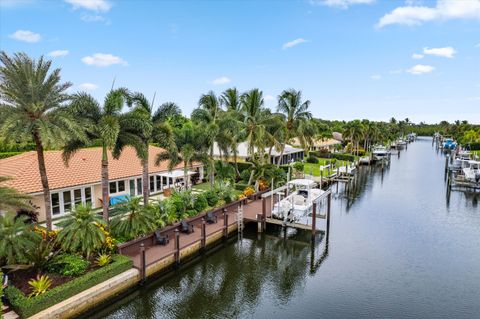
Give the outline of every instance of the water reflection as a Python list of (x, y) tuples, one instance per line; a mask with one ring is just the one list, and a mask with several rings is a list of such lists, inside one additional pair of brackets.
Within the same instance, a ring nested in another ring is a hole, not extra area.
[(286, 232), (280, 227), (273, 227), (265, 234), (257, 235), (254, 227), (246, 229), (243, 240), (229, 244), (192, 266), (184, 268), (166, 278), (161, 278), (147, 286), (121, 302), (112, 305), (103, 311), (92, 316), (95, 318), (103, 318), (105, 314), (116, 308), (116, 312), (106, 318), (231, 318), (248, 316), (249, 309), (255, 308), (265, 294), (272, 298), (272, 307), (286, 304), (299, 292), (303, 290), (309, 275), (314, 275), (328, 256), (329, 236), (324, 232), (319, 233), (312, 245), (310, 232), (288, 228)]

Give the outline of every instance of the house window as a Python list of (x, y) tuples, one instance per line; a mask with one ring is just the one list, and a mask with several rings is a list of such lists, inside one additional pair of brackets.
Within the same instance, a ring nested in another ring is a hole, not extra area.
[(110, 182), (109, 187), (109, 192), (110, 194), (117, 193), (117, 183), (115, 182)]
[(136, 180), (132, 179), (129, 181), (130, 195), (130, 196), (134, 196), (136, 195), (135, 191), (136, 191), (135, 181)]
[(114, 194), (120, 192), (124, 192), (125, 190), (125, 181), (123, 180), (118, 181), (110, 182), (109, 187), (109, 192), (110, 194)]
[(51, 194), (52, 212), (53, 215), (56, 215), (60, 213), (60, 200), (59, 195), (58, 193), (54, 193), (52, 194)]
[(71, 191), (64, 191), (63, 194), (63, 211), (66, 212), (70, 212), (72, 206), (71, 197)]
[(155, 188), (155, 182), (154, 178), (155, 178), (154, 176), (150, 176), (150, 192), (154, 192)]
[(91, 187), (81, 188), (73, 189), (51, 194), (51, 200), (52, 208), (51, 206), (52, 214), (55, 215), (69, 213), (75, 206), (85, 204), (92, 204), (92, 191)]
[(74, 202), (75, 206), (82, 204), (82, 190), (80, 189), (75, 189), (74, 192)]
[(142, 180), (141, 178), (137, 178), (137, 194), (141, 194), (143, 193), (142, 190)]
[(161, 190), (161, 178), (160, 176), (156, 176), (156, 187), (157, 191)]
[(85, 197), (85, 203), (87, 204), (91, 204), (92, 202), (92, 198), (91, 189), (92, 188), (88, 187), (84, 189)]

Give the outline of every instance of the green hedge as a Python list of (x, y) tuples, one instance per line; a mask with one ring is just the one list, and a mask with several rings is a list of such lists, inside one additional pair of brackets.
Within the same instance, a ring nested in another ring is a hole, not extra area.
[(355, 160), (355, 156), (350, 154), (340, 153), (331, 153), (330, 157), (333, 158), (335, 158), (339, 160), (354, 162)]
[(108, 265), (72, 280), (60, 286), (54, 288), (41, 295), (35, 297), (29, 298), (23, 294), (20, 290), (12, 286), (7, 287), (6, 294), (14, 310), (23, 318), (27, 318), (41, 311), (65, 300), (81, 292), (113, 277), (133, 267), (133, 263), (130, 258), (120, 255), (115, 255), (112, 259), (112, 263)]
[(15, 144), (8, 144), (0, 143), (0, 153), (7, 152), (23, 152), (35, 150), (36, 148), (34, 143), (20, 144), (13, 143)]
[(0, 155), (0, 159), (2, 159), (17, 155), (23, 153), (21, 152), (1, 152)]

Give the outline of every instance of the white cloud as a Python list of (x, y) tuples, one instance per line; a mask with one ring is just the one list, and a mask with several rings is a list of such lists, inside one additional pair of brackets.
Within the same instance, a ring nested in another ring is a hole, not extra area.
[(428, 65), (424, 65), (418, 64), (407, 70), (409, 73), (416, 75), (424, 74), (433, 72), (435, 68), (432, 66)]
[(369, 77), (373, 80), (380, 80), (381, 79), (381, 75), (377, 74), (373, 75), (372, 75)]
[(415, 59), (421, 59), (425, 56), (421, 54), (414, 53), (413, 55), (412, 53), (412, 58)]
[(223, 85), (231, 82), (231, 79), (225, 76), (221, 76), (221, 77), (214, 79), (212, 82), (213, 85)]
[(112, 65), (118, 64), (126, 66), (128, 63), (120, 57), (109, 54), (100, 53), (96, 53), (91, 56), (87, 56), (82, 58), (82, 62), (88, 65), (91, 65), (101, 67), (106, 67)]
[(98, 88), (98, 85), (91, 83), (83, 83), (79, 85), (81, 89), (82, 88), (84, 90), (90, 91), (94, 90)]
[(270, 101), (274, 101), (276, 100), (274, 96), (270, 95), (265, 95), (264, 97), (264, 101), (268, 102)]
[(384, 15), (377, 24), (377, 27), (382, 27), (393, 24), (399, 24), (412, 26), (415, 25), (420, 25), (425, 22), (436, 20), (444, 21), (454, 19), (480, 19), (480, 0), (437, 0), (435, 7), (417, 6), (408, 6), (398, 7), (389, 13)]
[(423, 53), (427, 55), (432, 55), (449, 58), (453, 58), (456, 53), (457, 53), (455, 49), (451, 47), (435, 48), (429, 48), (427, 47), (423, 49)]
[(9, 37), (19, 41), (21, 41), (31, 43), (39, 42), (41, 39), (41, 35), (28, 30), (18, 30), (9, 36)]
[(315, 5), (323, 5), (331, 7), (335, 7), (343, 9), (347, 9), (350, 6), (360, 4), (369, 4), (374, 2), (376, 0), (310, 0), (310, 4)]
[(69, 54), (69, 51), (67, 50), (56, 50), (49, 52), (47, 55), (51, 57), (61, 57), (65, 56)]
[(110, 10), (112, 6), (110, 2), (106, 0), (63, 0), (66, 2), (72, 5), (74, 9), (78, 9), (80, 8), (93, 11), (100, 12), (106, 12)]
[(300, 44), (308, 42), (308, 41), (302, 38), (298, 38), (294, 40), (283, 44), (282, 49), (284, 50), (295, 46)]

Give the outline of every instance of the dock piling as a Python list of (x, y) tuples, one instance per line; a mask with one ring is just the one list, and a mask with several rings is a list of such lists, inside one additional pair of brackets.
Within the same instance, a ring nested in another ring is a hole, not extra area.
[(317, 205), (314, 201), (312, 209), (312, 231), (311, 238), (313, 242), (315, 240), (316, 230), (316, 215)]
[(178, 228), (177, 230), (176, 228), (174, 232), (175, 234), (175, 240), (174, 244), (175, 256), (175, 263), (177, 267), (179, 266), (180, 262), (180, 236)]
[(224, 239), (228, 238), (228, 216), (227, 209), (225, 208), (223, 209), (224, 219)]
[(202, 250), (205, 250), (206, 246), (206, 223), (205, 218), (202, 218), (201, 236), (201, 246)]
[(141, 255), (140, 253), (141, 259), (141, 281), (142, 283), (145, 282), (146, 274), (146, 257), (145, 246), (143, 242), (140, 245), (140, 249)]

